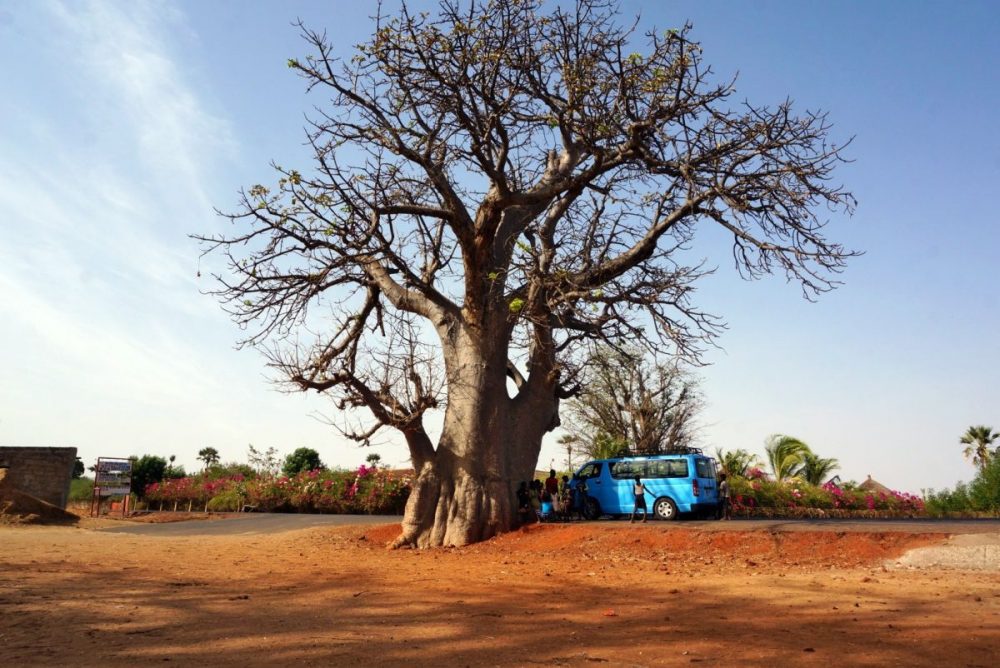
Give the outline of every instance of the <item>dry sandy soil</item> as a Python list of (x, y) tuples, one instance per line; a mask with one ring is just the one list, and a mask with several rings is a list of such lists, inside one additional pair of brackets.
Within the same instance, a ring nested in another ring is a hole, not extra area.
[(730, 666), (995, 666), (1000, 652), (1000, 574), (886, 569), (882, 564), (909, 549), (942, 541), (943, 535), (700, 531), (680, 525), (607, 523), (534, 526), (470, 548), (390, 552), (384, 546), (395, 534), (395, 526), (320, 528), (278, 534), (172, 538), (105, 533), (87, 519), (78, 527), (0, 527), (0, 666), (99, 665), (355, 665), (469, 666), (490, 665), (644, 666), (700, 664)]

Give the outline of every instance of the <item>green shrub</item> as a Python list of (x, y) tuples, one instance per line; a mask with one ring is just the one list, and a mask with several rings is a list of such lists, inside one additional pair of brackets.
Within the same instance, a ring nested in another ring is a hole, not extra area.
[(232, 462), (223, 464), (214, 464), (208, 467), (201, 473), (199, 477), (206, 480), (216, 480), (241, 476), (245, 479), (254, 479), (257, 475), (255, 470), (247, 464)]
[(823, 487), (809, 484), (805, 484), (798, 487), (802, 495), (800, 500), (800, 504), (810, 508), (827, 509), (832, 509), (834, 505), (833, 495)]
[(969, 492), (976, 510), (983, 512), (1000, 512), (1000, 458), (994, 456), (985, 468), (981, 469), (979, 473), (970, 485)]
[(208, 501), (207, 508), (209, 511), (220, 512), (234, 512), (239, 511), (243, 503), (243, 497), (237, 490), (228, 490), (213, 497)]
[(976, 477), (968, 484), (960, 482), (951, 490), (947, 489), (937, 492), (930, 490), (926, 492), (925, 499), (928, 513), (935, 515), (970, 513), (1000, 513), (1000, 458), (993, 458), (986, 466), (978, 471)]
[(938, 492), (932, 489), (925, 492), (925, 503), (928, 514), (936, 516), (951, 513), (967, 512), (972, 510), (972, 502), (968, 492), (968, 486), (960, 481), (953, 490), (945, 489)]
[(94, 481), (90, 478), (82, 477), (71, 480), (69, 497), (69, 501), (74, 502), (78, 502), (91, 501), (93, 494)]

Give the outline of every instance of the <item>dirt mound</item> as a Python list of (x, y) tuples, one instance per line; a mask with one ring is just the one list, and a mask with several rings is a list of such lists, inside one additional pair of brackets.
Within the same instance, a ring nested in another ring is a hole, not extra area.
[[(946, 537), (941, 534), (882, 532), (848, 532), (745, 530), (736, 531), (688, 529), (682, 526), (665, 528), (657, 523), (642, 525), (615, 525), (603, 522), (557, 525), (534, 524), (463, 549), (484, 556), (513, 557), (523, 556), (535, 560), (567, 560), (617, 563), (634, 562), (658, 563), (666, 567), (709, 567), (713, 570), (729, 571), (750, 569), (761, 572), (780, 571), (787, 569), (844, 568), (875, 565), (899, 557), (911, 549), (941, 543)], [(336, 531), (347, 533), (375, 547), (388, 544), (399, 534), (400, 526), (396, 524)]]
[(14, 488), (0, 484), (0, 523), (7, 524), (64, 524), (77, 522), (80, 518), (76, 515), (28, 494), (22, 492)]
[(828, 567), (852, 567), (878, 564), (901, 555), (910, 549), (941, 542), (945, 536), (934, 534), (912, 534), (883, 532), (735, 531), (661, 528), (656, 525), (616, 527), (590, 523), (574, 525), (531, 525), (469, 549), (508, 551), (512, 553), (567, 555), (574, 554), (580, 557), (614, 562), (639, 560), (691, 565), (712, 564), (714, 568), (727, 570), (751, 568), (758, 570)]

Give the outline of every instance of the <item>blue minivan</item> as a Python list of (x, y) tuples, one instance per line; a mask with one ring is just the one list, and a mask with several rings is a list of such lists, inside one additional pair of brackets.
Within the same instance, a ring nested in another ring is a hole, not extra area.
[(582, 482), (586, 485), (586, 498), (584, 502), (584, 516), (593, 519), (606, 515), (622, 515), (632, 513), (635, 503), (633, 488), (635, 476), (639, 476), (648, 492), (646, 497), (647, 505), (656, 519), (673, 520), (681, 513), (717, 516), (719, 505), (715, 460), (698, 453), (641, 456), (631, 456), (591, 461), (580, 468), (574, 477), (573, 487), (577, 492)]

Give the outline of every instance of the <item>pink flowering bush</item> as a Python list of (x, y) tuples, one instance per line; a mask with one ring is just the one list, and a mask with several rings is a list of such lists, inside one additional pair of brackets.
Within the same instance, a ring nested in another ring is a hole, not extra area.
[(315, 470), (302, 472), (292, 477), (280, 475), (262, 475), (249, 478), (241, 474), (222, 478), (213, 478), (203, 475), (167, 481), (147, 486), (146, 499), (152, 503), (192, 505), (205, 508), (215, 498), (215, 505), (221, 507), (249, 505), (263, 511), (318, 513), (401, 514), (412, 487), (411, 474), (362, 465), (357, 470)]
[(730, 482), (732, 510), (735, 516), (752, 517), (906, 517), (925, 514), (923, 498), (915, 495), (899, 491), (873, 492), (828, 484), (816, 486), (797, 480), (780, 482), (763, 479), (750, 479), (733, 477)]

